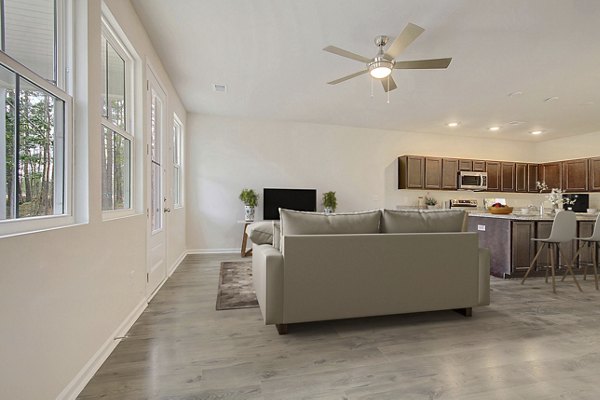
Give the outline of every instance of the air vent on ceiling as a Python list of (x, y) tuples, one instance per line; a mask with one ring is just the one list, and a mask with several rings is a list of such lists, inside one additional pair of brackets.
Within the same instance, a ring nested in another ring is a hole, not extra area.
[(227, 92), (227, 86), (223, 84), (213, 84), (213, 89), (215, 92), (219, 92), (223, 93)]

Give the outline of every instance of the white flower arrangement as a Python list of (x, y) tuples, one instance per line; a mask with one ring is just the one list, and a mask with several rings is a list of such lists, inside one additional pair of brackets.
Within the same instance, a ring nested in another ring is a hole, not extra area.
[[(573, 199), (563, 198), (563, 196), (566, 192), (561, 189), (557, 188), (552, 188), (550, 192), (547, 196), (547, 199), (552, 203), (555, 208), (562, 208), (563, 204), (571, 205), (575, 203), (577, 199), (577, 195), (575, 195)], [(536, 181), (536, 187), (541, 193), (549, 189), (548, 185), (544, 182)]]

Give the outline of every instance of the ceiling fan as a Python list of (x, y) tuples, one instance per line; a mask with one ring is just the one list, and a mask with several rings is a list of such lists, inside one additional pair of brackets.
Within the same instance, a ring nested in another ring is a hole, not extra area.
[(420, 35), (424, 32), (424, 29), (409, 22), (402, 32), (395, 39), (385, 52), (384, 48), (390, 39), (386, 36), (382, 35), (375, 37), (375, 43), (379, 49), (377, 55), (371, 59), (334, 46), (328, 46), (323, 49), (324, 50), (337, 55), (366, 63), (366, 69), (360, 71), (335, 80), (327, 83), (334, 85), (364, 74), (368, 72), (373, 78), (379, 79), (382, 83), (385, 93), (397, 88), (396, 84), (391, 75), (392, 69), (443, 69), (447, 68), (453, 58), (429, 59), (425, 60), (397, 61), (395, 59)]

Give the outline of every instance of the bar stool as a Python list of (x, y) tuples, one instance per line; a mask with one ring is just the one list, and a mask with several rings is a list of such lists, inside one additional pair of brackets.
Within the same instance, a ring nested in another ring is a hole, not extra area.
[[(600, 243), (600, 213), (596, 220), (592, 236), (583, 238), (577, 237), (574, 239), (583, 242), (575, 254), (571, 262), (572, 266), (573, 265), (577, 257), (583, 249), (585, 247), (592, 247), (592, 263), (594, 274), (595, 282), (595, 286), (596, 290), (599, 290), (598, 275), (597, 276), (598, 258), (598, 247)], [(587, 277), (587, 263), (584, 266), (584, 281)], [(563, 282), (566, 276), (566, 271), (562, 278)]]
[[(535, 238), (530, 240), (543, 243), (534, 257), (525, 275), (522, 280), (521, 284), (523, 284), (534, 267), (536, 261), (544, 247), (547, 245), (550, 258), (550, 266), (552, 274), (552, 280), (553, 292), (556, 293), (555, 278), (555, 270), (557, 263), (557, 254), (561, 255), (560, 243), (570, 242), (576, 237), (577, 224), (575, 212), (562, 210), (557, 212), (553, 222), (551, 232), (549, 237), (545, 239)], [(576, 285), (581, 292), (582, 290), (575, 276), (570, 264), (567, 264), (567, 269), (571, 274)], [(546, 267), (546, 283), (548, 279), (548, 267)]]

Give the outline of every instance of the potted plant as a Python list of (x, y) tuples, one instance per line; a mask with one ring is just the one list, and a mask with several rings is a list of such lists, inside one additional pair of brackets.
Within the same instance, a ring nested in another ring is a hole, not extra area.
[(255, 208), (258, 204), (258, 200), (259, 196), (253, 189), (248, 189), (244, 188), (240, 194), (239, 198), (245, 205), (245, 221), (254, 221), (254, 216)]
[(334, 212), (335, 212), (337, 205), (336, 193), (332, 191), (328, 191), (330, 192), (323, 193), (323, 201), (324, 211), (326, 214), (330, 214)]
[(437, 200), (435, 198), (429, 197), (425, 197), (425, 203), (428, 209), (434, 209), (437, 204)]

